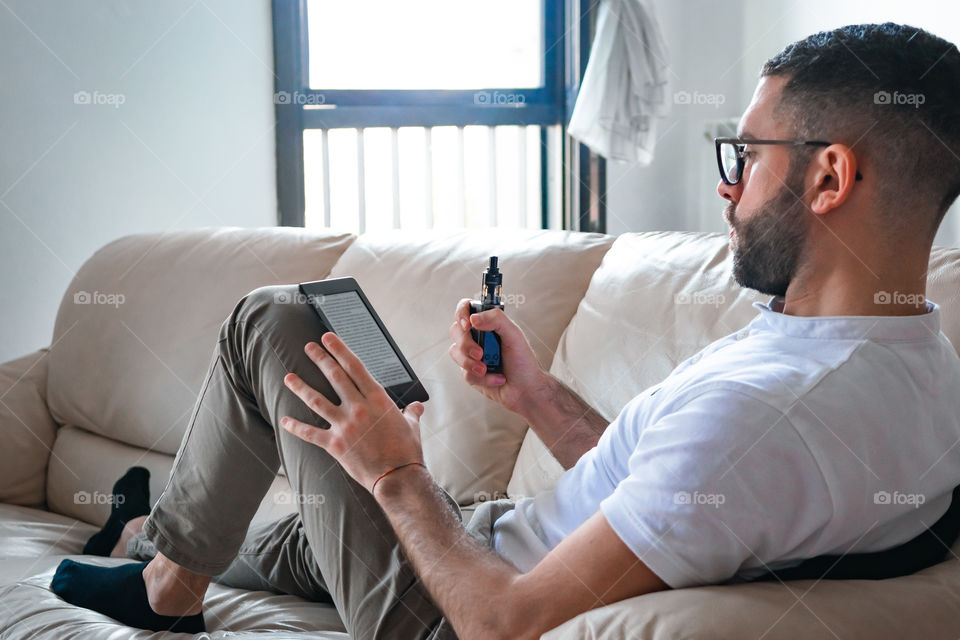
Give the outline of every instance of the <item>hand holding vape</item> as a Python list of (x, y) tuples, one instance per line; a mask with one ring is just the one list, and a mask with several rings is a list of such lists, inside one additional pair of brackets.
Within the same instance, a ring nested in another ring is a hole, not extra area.
[[(487, 269), (483, 272), (481, 294), (481, 300), (472, 300), (470, 304), (470, 314), (476, 313), (496, 308), (503, 309), (504, 307), (501, 301), (502, 274), (498, 268), (498, 260), (497, 256), (492, 256)], [(487, 373), (503, 373), (503, 368), (501, 356), (501, 338), (494, 332), (471, 328), (471, 336), (483, 349), (482, 361), (487, 365)]]

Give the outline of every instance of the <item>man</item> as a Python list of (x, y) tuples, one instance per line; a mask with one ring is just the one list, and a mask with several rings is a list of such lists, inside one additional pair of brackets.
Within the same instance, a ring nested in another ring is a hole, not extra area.
[[(310, 343), (316, 324), (307, 306), (273, 305), (273, 288), (250, 293), (228, 318), (166, 490), (131, 544), (152, 543), (157, 555), (147, 564), (104, 569), (64, 561), (52, 585), (60, 595), (134, 625), (191, 630), (202, 628), (201, 602), (212, 575), (232, 585), (250, 582), (334, 603), (355, 638), (532, 638), (589, 609), (658, 590), (745, 579), (819, 555), (885, 550), (911, 539), (944, 513), (960, 477), (960, 359), (940, 328), (940, 307), (924, 298), (930, 246), (944, 213), (960, 191), (960, 114), (955, 89), (960, 81), (960, 54), (955, 46), (916, 28), (889, 24), (844, 27), (796, 42), (766, 63), (752, 101), (742, 117), (740, 139), (718, 149), (736, 281), (774, 297), (744, 330), (718, 340), (678, 366), (665, 381), (634, 398), (611, 425), (541, 368), (519, 328), (497, 309), (469, 317), (463, 300), (456, 309), (451, 355), (475, 389), (526, 418), (567, 471), (555, 489), (511, 505), (499, 501), (482, 506), (464, 530), (457, 507), (424, 468), (417, 424), (425, 406), (416, 403), (401, 412), (333, 333)], [(281, 463), (298, 495), (323, 494), (323, 504), (300, 504), (299, 514), (244, 537), (246, 527)], [(471, 326), (501, 334), (505, 375), (486, 374), (467, 329)]]

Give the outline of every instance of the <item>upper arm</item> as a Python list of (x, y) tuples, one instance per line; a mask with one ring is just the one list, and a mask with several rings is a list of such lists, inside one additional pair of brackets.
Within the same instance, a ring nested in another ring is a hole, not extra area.
[[(599, 509), (548, 553), (531, 571), (516, 578), (511, 602), (522, 609), (515, 623), (524, 625), (530, 637), (535, 637), (586, 611), (631, 597), (668, 588), (666, 584), (644, 564), (630, 548), (620, 539)], [(519, 632), (517, 637), (527, 637)]]

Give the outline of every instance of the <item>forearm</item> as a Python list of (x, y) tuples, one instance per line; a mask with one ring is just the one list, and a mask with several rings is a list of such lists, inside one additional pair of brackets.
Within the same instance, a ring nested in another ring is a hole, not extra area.
[(512, 604), (509, 594), (520, 572), (469, 534), (450, 508), (438, 487), (424, 468), (412, 464), (387, 476), (377, 485), (374, 495), (386, 514), (408, 558), (430, 594), (462, 640), (479, 638), (519, 637), (510, 609)]
[(609, 424), (607, 420), (568, 387), (551, 375), (541, 395), (523, 412), (523, 416), (555, 457), (566, 470), (572, 467), (582, 455), (594, 447)]

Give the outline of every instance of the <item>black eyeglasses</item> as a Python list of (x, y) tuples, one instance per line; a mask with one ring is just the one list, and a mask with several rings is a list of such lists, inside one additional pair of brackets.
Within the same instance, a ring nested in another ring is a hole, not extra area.
[[(716, 147), (717, 160), (721, 178), (726, 185), (736, 185), (742, 177), (745, 164), (745, 157), (744, 146), (749, 145), (778, 145), (801, 146), (829, 146), (834, 143), (823, 141), (791, 140), (771, 140), (722, 137), (714, 139)], [(863, 176), (857, 171), (856, 180), (861, 180)]]

